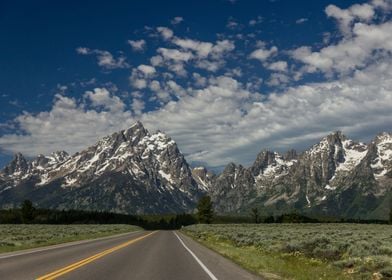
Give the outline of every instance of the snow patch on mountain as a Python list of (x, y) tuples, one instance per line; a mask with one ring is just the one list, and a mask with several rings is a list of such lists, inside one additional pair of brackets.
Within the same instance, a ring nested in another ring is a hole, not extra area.
[[(340, 163), (339, 164), (336, 169), (336, 171), (349, 171), (351, 170), (360, 163), (362, 159), (366, 156), (367, 152), (367, 147), (365, 144), (361, 143), (355, 143), (351, 140), (345, 140), (343, 141), (342, 141), (344, 152), (344, 162)], [(337, 151), (337, 149), (334, 150)]]

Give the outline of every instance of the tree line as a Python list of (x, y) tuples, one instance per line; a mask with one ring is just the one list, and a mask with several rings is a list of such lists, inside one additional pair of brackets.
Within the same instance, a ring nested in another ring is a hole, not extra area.
[(22, 203), (20, 208), (8, 209), (0, 210), (0, 224), (127, 224), (136, 225), (148, 230), (161, 229), (177, 229), (197, 222), (196, 217), (193, 215), (184, 213), (180, 214), (147, 216), (122, 214), (109, 212), (76, 210), (63, 210), (51, 209), (35, 208), (30, 200), (26, 200)]
[[(70, 210), (63, 210), (35, 208), (30, 200), (26, 200), (21, 204), (20, 208), (0, 210), (0, 224), (20, 224), (24, 223), (39, 224), (129, 224), (136, 225), (148, 230), (161, 229), (178, 229), (184, 226), (199, 223), (204, 223), (208, 224), (213, 223), (308, 223), (324, 223), (328, 222), (353, 223), (388, 223), (388, 221), (380, 220), (373, 220), (324, 218), (326, 217), (314, 218), (308, 217), (295, 212), (276, 216), (262, 216), (257, 208), (252, 208), (248, 216), (219, 216), (214, 213), (212, 199), (208, 196), (204, 196), (199, 201), (197, 205), (195, 214), (184, 213), (180, 214), (156, 215), (133, 215), (96, 211)], [(392, 224), (392, 212), (391, 210), (389, 222)]]

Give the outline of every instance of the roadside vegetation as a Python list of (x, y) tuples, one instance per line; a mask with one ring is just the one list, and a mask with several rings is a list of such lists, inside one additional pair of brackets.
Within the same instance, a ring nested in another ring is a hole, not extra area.
[(141, 228), (136, 226), (128, 225), (61, 225), (15, 224), (0, 224), (0, 253), (18, 250), (38, 247), (74, 241), (88, 239), (103, 237), (123, 233), (141, 230)]
[(230, 224), (212, 225), (202, 224), (187, 226), (182, 230), (187, 234), (208, 247), (231, 259), (246, 268), (268, 279), (392, 279), (392, 225), (328, 223), (323, 224), (311, 223), (301, 224)]

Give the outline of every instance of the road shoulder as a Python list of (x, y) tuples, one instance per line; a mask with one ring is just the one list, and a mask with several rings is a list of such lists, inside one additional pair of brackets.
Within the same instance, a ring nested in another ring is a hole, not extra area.
[(176, 232), (185, 244), (208, 268), (218, 279), (230, 279), (258, 280), (262, 279), (262, 278), (244, 269), (230, 260), (224, 257), (218, 253), (208, 248), (194, 240), (190, 237), (179, 231)]

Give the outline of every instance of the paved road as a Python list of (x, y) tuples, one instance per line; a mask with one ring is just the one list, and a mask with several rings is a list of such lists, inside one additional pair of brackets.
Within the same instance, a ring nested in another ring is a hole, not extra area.
[(167, 280), (213, 280), (217, 279), (224, 280), (261, 279), (238, 267), (233, 263), (178, 232), (170, 231), (164, 231), (150, 232), (142, 231), (103, 239), (56, 246), (45, 249), (40, 249), (4, 254), (0, 254), (0, 280), (10, 279), (14, 280), (23, 279), (79, 279), (106, 279)]

